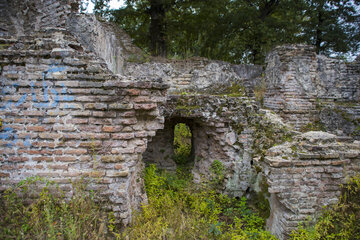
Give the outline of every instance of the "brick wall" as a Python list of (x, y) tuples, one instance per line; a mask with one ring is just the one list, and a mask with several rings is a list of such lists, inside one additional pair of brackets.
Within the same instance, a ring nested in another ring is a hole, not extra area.
[(318, 112), (316, 108), (318, 100), (347, 101), (358, 101), (360, 88), (360, 64), (357, 62), (346, 64), (342, 61), (321, 56), (316, 55), (313, 47), (302, 45), (287, 45), (275, 48), (267, 57), (267, 64), (265, 73), (266, 91), (264, 102), (264, 106), (277, 112), (287, 121), (293, 125), (298, 130), (310, 123), (318, 119)]
[(158, 103), (165, 101), (166, 85), (145, 81), (134, 82), (124, 78), (117, 78), (108, 71), (105, 63), (90, 52), (84, 51), (79, 43), (65, 31), (50, 30), (44, 33), (23, 37), (4, 37), (0, 39), (8, 48), (0, 50), (0, 64), (1, 90), (0, 117), (2, 121), (0, 136), (0, 182), (2, 190), (23, 179), (34, 175), (48, 178), (60, 184), (60, 188), (68, 191), (70, 187), (68, 179), (84, 177), (95, 179), (91, 188), (100, 191), (101, 196), (108, 199), (112, 208), (126, 223), (129, 219), (132, 207), (136, 207), (145, 197), (142, 187), (142, 181), (136, 181), (138, 174), (142, 167), (141, 159), (149, 138), (155, 135), (157, 129), (163, 128), (164, 118), (159, 115)]
[(0, 22), (1, 26), (0, 31), (0, 36), (20, 36), (32, 34), (32, 32), (42, 30), (49, 27), (65, 27), (69, 16), (72, 11), (77, 11), (79, 0), (0, 0)]
[(300, 222), (305, 221), (310, 217), (314, 217), (322, 208), (325, 205), (336, 203), (340, 194), (340, 184), (346, 183), (346, 179), (360, 171), (360, 145), (359, 141), (354, 141), (350, 138), (343, 138), (324, 132), (308, 132), (296, 137), (294, 141), (270, 148), (263, 163), (264, 171), (269, 187), (271, 210), (271, 215), (267, 223), (269, 230), (281, 239), (287, 239), (292, 230), (295, 230)]

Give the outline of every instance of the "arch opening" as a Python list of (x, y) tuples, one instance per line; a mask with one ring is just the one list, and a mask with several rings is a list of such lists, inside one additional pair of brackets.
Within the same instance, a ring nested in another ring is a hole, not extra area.
[(192, 136), (193, 136), (190, 126), (189, 126), (185, 123), (177, 123), (174, 127), (173, 148), (174, 150), (173, 159), (177, 165), (187, 165), (193, 161), (193, 154), (194, 150), (193, 145), (193, 140)]

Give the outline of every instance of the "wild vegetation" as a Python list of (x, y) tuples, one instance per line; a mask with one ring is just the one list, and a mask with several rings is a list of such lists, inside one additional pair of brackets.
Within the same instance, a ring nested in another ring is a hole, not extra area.
[[(135, 215), (130, 226), (121, 231), (112, 213), (108, 213), (101, 209), (101, 204), (95, 202), (96, 194), (92, 191), (86, 191), (87, 184), (83, 181), (73, 183), (73, 195), (65, 201), (65, 194), (53, 183), (37, 177), (22, 181), (14, 188), (7, 190), (1, 199), (0, 212), (0, 239), (7, 239), (172, 239), (277, 239), (264, 229), (264, 219), (260, 217), (256, 210), (250, 209), (245, 198), (237, 199), (216, 192), (216, 186), (222, 179), (222, 169), (220, 161), (211, 166), (211, 177), (209, 181), (195, 187), (191, 180), (191, 174), (180, 170), (175, 173), (157, 170), (153, 164), (147, 167), (144, 173), (145, 183), (148, 200)], [(360, 239), (360, 174), (342, 187), (342, 194), (337, 204), (327, 207), (315, 223), (310, 221), (303, 224), (291, 235), (291, 240), (344, 239)], [(30, 197), (34, 197), (31, 202), (24, 201)]]
[[(54, 183), (38, 177), (33, 177), (20, 182), (14, 188), (10, 188), (6, 190), (1, 199), (0, 206), (0, 239), (84, 239), (104, 239), (106, 232), (107, 215), (102, 210), (99, 204), (95, 203), (94, 199), (95, 195), (92, 191), (86, 191), (86, 183), (82, 181), (72, 183), (73, 195), (65, 202), (65, 192), (62, 192)], [(27, 201), (32, 198), (31, 202)]]
[(174, 132), (174, 143), (173, 141), (174, 149), (174, 160), (177, 164), (184, 165), (190, 161), (191, 149), (191, 144), (192, 134), (190, 128), (184, 123), (180, 123), (175, 125)]
[[(220, 179), (215, 177), (209, 182), (195, 187), (191, 182), (191, 175), (185, 174), (182, 170), (175, 173), (171, 173), (157, 170), (155, 166), (151, 165), (146, 169), (145, 176), (145, 183), (149, 204), (142, 206), (141, 210), (134, 218), (131, 226), (125, 229), (123, 233), (118, 235), (119, 239), (277, 239), (264, 229), (264, 220), (254, 211), (248, 208), (245, 198), (237, 199), (226, 196), (216, 192), (212, 186)], [(216, 176), (222, 169), (215, 165), (213, 175)]]

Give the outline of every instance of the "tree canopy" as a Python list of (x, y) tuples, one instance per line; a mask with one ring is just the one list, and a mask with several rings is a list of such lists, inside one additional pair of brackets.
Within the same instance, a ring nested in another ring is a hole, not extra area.
[(328, 55), (344, 56), (348, 54), (357, 54), (360, 47), (359, 12), (360, 0), (220, 0), (126, 0), (124, 7), (116, 10), (109, 10), (108, 0), (92, 0), (95, 4), (95, 13), (106, 17), (127, 31), (134, 40), (134, 43), (147, 52), (155, 56), (169, 56), (183, 58), (193, 56), (198, 56), (238, 63), (249, 63), (262, 64), (268, 51), (277, 45), (284, 44), (302, 43), (314, 45), (317, 53)]

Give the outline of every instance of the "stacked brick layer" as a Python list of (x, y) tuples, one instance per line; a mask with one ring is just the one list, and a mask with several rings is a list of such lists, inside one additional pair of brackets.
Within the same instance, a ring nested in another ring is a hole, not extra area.
[(269, 193), (271, 193), (271, 205), (272, 213), (268, 221), (268, 225), (271, 231), (277, 235), (280, 239), (287, 239), (292, 230), (296, 229), (300, 221), (306, 221), (309, 216), (314, 216), (315, 213), (320, 211), (322, 207), (336, 202), (340, 194), (340, 184), (345, 183), (347, 178), (354, 175), (360, 171), (360, 142), (351, 140), (351, 138), (340, 138), (334, 135), (323, 132), (309, 132), (298, 136), (293, 142), (288, 143), (274, 147), (268, 150), (267, 155), (263, 164), (267, 181), (269, 185)]
[(357, 62), (346, 64), (338, 60), (316, 55), (313, 48), (309, 46), (299, 45), (289, 45), (275, 48), (267, 57), (267, 64), (265, 73), (266, 91), (264, 99), (264, 106), (275, 111), (281, 115), (286, 121), (290, 123), (298, 130), (310, 123), (318, 120), (318, 114), (317, 103), (319, 100), (346, 101), (358, 102), (360, 94), (360, 64)]
[(129, 82), (115, 77), (108, 71), (104, 62), (90, 53), (84, 51), (80, 44), (64, 30), (56, 29), (45, 33), (24, 37), (2, 37), (0, 41), (7, 48), (0, 50), (1, 95), (0, 116), (2, 123), (0, 138), (0, 178), (2, 190), (27, 177), (37, 175), (58, 182), (63, 189), (69, 191), (70, 187), (69, 178), (89, 177), (95, 179), (92, 188), (100, 191), (101, 196), (109, 200), (112, 208), (125, 222), (129, 219), (131, 208), (140, 203), (144, 195), (141, 181), (136, 181), (142, 166), (141, 157), (147, 146), (148, 139), (155, 135), (155, 131), (163, 127), (164, 118), (159, 115), (158, 104), (165, 101), (166, 86), (164, 84), (148, 82)]

